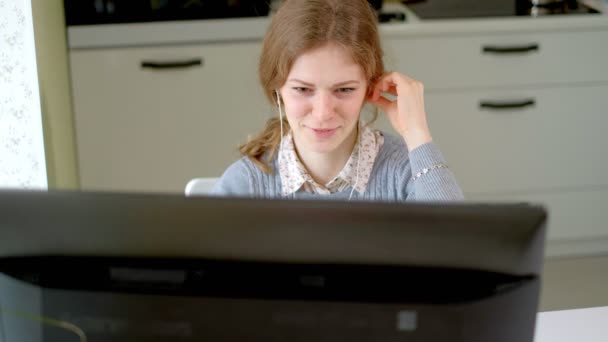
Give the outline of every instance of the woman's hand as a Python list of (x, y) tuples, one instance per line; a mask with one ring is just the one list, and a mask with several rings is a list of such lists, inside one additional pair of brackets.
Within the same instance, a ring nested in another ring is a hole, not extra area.
[[(387, 114), (393, 127), (404, 139), (410, 151), (421, 145), (433, 141), (428, 127), (424, 103), (424, 88), (422, 83), (407, 76), (396, 72), (392, 72), (381, 77), (376, 84), (372, 86), (368, 100), (371, 104), (375, 105)], [(390, 100), (382, 96), (382, 93), (387, 93), (397, 97), (395, 100)]]

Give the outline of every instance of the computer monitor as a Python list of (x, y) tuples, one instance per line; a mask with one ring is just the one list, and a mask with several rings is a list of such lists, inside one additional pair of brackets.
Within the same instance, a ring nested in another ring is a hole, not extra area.
[(538, 305), (545, 232), (546, 212), (542, 207), (525, 204), (421, 203), (354, 203), (319, 200), (265, 200), (149, 194), (62, 192), (0, 192), (0, 330), (0, 341), (373, 341), (532, 342)]

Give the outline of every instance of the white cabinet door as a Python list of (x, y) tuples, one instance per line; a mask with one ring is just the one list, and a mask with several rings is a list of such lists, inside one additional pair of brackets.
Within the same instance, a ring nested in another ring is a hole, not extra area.
[(188, 180), (195, 177), (218, 177), (227, 166), (238, 158), (237, 146), (259, 130), (271, 113), (271, 108), (263, 96), (257, 75), (257, 66), (261, 42), (240, 43), (71, 51), (72, 80), (80, 171), (82, 189), (89, 190), (142, 191), (155, 192), (182, 192)]
[(447, 33), (441, 36), (421, 37), (391, 37), (384, 40), (387, 67), (407, 74), (424, 82), (426, 89), (452, 89), (466, 87), (485, 87), (566, 83), (608, 81), (608, 70), (605, 66), (608, 59), (608, 31), (569, 32), (568, 31), (521, 34), (506, 33), (502, 34), (485, 34), (481, 32), (474, 35), (454, 35)]
[[(430, 127), (434, 140), (440, 147), (464, 191), (469, 194), (507, 193), (532, 193), (547, 190), (574, 189), (608, 185), (608, 161), (605, 150), (608, 140), (606, 133), (608, 118), (605, 111), (608, 106), (608, 85), (535, 89), (530, 88), (478, 91), (431, 92), (426, 97), (426, 107)], [(520, 108), (504, 109), (493, 109), (491, 105), (504, 106), (510, 104), (523, 106)], [(390, 130), (390, 123), (382, 116), (377, 126)]]

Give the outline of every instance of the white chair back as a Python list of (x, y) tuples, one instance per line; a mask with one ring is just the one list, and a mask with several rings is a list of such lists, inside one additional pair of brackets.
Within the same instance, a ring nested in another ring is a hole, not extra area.
[(212, 189), (216, 182), (217, 182), (218, 178), (214, 178), (208, 177), (210, 178), (195, 178), (189, 181), (186, 186), (185, 191), (185, 196), (202, 196), (208, 194)]

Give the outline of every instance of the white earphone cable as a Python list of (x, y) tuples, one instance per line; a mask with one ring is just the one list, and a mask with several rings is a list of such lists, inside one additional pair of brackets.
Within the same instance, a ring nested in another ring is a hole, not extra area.
[(282, 145), (282, 141), (284, 133), (283, 130), (283, 121), (282, 108), (280, 98), (280, 94), (278, 90), (275, 90), (277, 99), (277, 103), (279, 111), (280, 126), (281, 140), (281, 147)]
[(360, 161), (361, 153), (360, 155), (361, 150), (360, 137), (361, 139), (360, 123), (357, 123), (360, 125), (356, 128), (358, 129), (357, 146), (358, 151), (357, 154), (357, 160), (355, 184), (352, 187), (352, 189), (348, 200), (350, 201), (352, 197), (356, 187), (358, 185), (359, 179), (359, 169)]
[(280, 94), (278, 90), (279, 89), (275, 90), (278, 108), (279, 112), (280, 128), (280, 142), (278, 155), (279, 161), (280, 164), (282, 155), (281, 150), (283, 147), (283, 137), (284, 133), (283, 128), (283, 121), (282, 108), (280, 98)]

